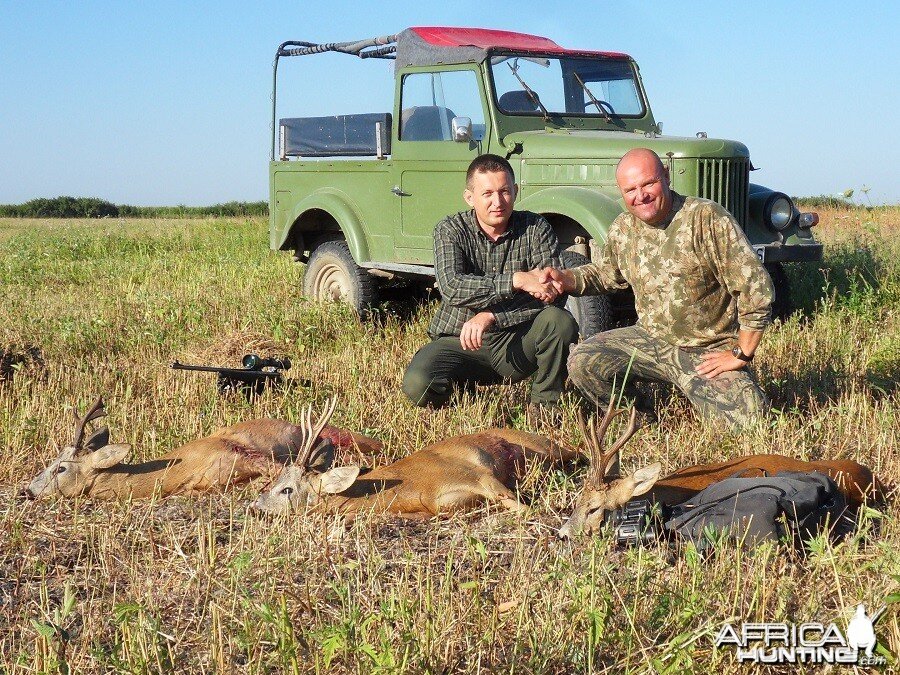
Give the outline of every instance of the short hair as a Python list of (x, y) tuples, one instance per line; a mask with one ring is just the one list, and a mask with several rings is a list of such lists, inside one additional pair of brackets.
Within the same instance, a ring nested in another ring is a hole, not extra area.
[(492, 154), (482, 154), (474, 159), (469, 166), (466, 175), (466, 186), (470, 188), (473, 176), (477, 173), (484, 173), (506, 171), (515, 184), (515, 175), (511, 164), (504, 158), (498, 155)]

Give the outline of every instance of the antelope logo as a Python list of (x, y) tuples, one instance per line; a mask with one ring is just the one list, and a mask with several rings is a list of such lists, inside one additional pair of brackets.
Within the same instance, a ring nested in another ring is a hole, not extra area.
[(848, 625), (846, 634), (849, 646), (857, 650), (864, 650), (866, 661), (870, 662), (873, 657), (873, 651), (877, 643), (874, 627), (875, 622), (879, 619), (886, 609), (886, 604), (878, 609), (871, 617), (867, 615), (863, 604), (859, 604), (853, 617)]

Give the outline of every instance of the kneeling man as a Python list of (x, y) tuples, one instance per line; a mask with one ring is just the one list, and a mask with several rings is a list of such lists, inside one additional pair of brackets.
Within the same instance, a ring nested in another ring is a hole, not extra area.
[(454, 385), (501, 383), (505, 378), (516, 382), (533, 375), (530, 399), (534, 406), (555, 406), (561, 394), (566, 378), (566, 360), (570, 345), (577, 339), (578, 329), (574, 318), (563, 307), (565, 297), (559, 294), (552, 282), (541, 279), (543, 267), (560, 267), (558, 241), (548, 222), (541, 215), (512, 209), (517, 190), (511, 164), (497, 155), (481, 155), (472, 162), (467, 172), (464, 199), (471, 209), (445, 218), (435, 227), (435, 276), (443, 301), (429, 328), (430, 342), (417, 352), (404, 375), (403, 390), (415, 404), (441, 406), (449, 400)]
[(636, 325), (595, 335), (573, 349), (567, 366), (575, 385), (596, 403), (605, 405), (625, 377), (674, 383), (704, 417), (726, 421), (731, 427), (741, 427), (768, 410), (768, 402), (748, 368), (770, 319), (773, 294), (772, 282), (736, 221), (723, 207), (709, 200), (678, 195), (669, 188), (669, 176), (658, 156), (650, 149), (640, 148), (625, 153), (616, 170), (616, 180), (627, 209), (611, 225), (600, 261), (571, 270), (548, 270), (545, 278), (553, 278), (559, 291), (579, 295), (607, 292), (632, 286), (639, 320)]

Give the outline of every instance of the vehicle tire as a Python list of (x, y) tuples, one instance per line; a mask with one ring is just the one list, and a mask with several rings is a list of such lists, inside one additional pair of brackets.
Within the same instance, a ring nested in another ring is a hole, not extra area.
[[(604, 331), (609, 330), (613, 325), (611, 301), (609, 295), (594, 295), (578, 297), (569, 296), (565, 308), (572, 314), (579, 326), (579, 332), (582, 340)], [(563, 251), (561, 255), (561, 261), (563, 268), (568, 269), (588, 264), (589, 260), (583, 255), (570, 251)]]
[(772, 306), (772, 320), (777, 319), (784, 323), (793, 312), (793, 307), (791, 301), (791, 296), (790, 283), (787, 275), (781, 263), (765, 263), (765, 267), (771, 278), (775, 294)]
[(341, 301), (347, 303), (363, 318), (367, 317), (370, 306), (377, 301), (377, 282), (365, 269), (358, 266), (353, 258), (346, 241), (341, 239), (322, 242), (311, 253), (305, 272), (303, 282), (303, 292), (305, 296), (319, 302)]

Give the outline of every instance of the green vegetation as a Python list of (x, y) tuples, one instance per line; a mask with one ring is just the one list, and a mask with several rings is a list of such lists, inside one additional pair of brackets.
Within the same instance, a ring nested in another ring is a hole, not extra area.
[(812, 210), (826, 208), (826, 209), (849, 210), (856, 208), (851, 201), (840, 196), (825, 195), (798, 197), (791, 197), (799, 210)]
[[(148, 501), (23, 501), (17, 491), (72, 438), (72, 406), (83, 412), (99, 393), (106, 399), (112, 441), (134, 444), (134, 460), (146, 460), (226, 424), (263, 416), (296, 419), (305, 404), (340, 397), (333, 423), (381, 438), (386, 448), (379, 457), (345, 457), (370, 464), (388, 462), (438, 439), (503, 423), (524, 428), (524, 385), (487, 388), (443, 411), (414, 410), (399, 391), (403, 370), (424, 337), (435, 304), (416, 305), (397, 291), (370, 323), (358, 324), (343, 306), (317, 306), (299, 298), (299, 267), (267, 248), (266, 222), (259, 218), (178, 220), (0, 220), (0, 284), (5, 290), (0, 325), (0, 351), (14, 355), (0, 385), (0, 673), (373, 673), (583, 673), (745, 673), (731, 650), (715, 651), (712, 638), (725, 621), (847, 622), (858, 601), (874, 609), (900, 587), (900, 528), (896, 504), (883, 518), (863, 513), (860, 533), (837, 545), (818, 538), (804, 557), (771, 546), (745, 552), (724, 543), (707, 558), (669, 547), (619, 551), (605, 537), (562, 543), (553, 534), (573, 505), (583, 474), (532, 468), (522, 487), (533, 508), (525, 519), (490, 507), (424, 522), (363, 516), (345, 531), (328, 517), (266, 519), (246, 513), (260, 483), (226, 495)], [(624, 470), (660, 460), (665, 470), (755, 452), (780, 452), (805, 459), (850, 458), (866, 463), (892, 484), (900, 483), (900, 393), (900, 208), (824, 210), (817, 234), (828, 244), (822, 265), (787, 268), (803, 311), (767, 334), (756, 362), (758, 376), (777, 409), (769, 421), (736, 436), (697, 419), (682, 400), (660, 410), (660, 424), (640, 431), (623, 452)], [(291, 356), (297, 385), (254, 401), (217, 398), (213, 376), (170, 371), (172, 359), (235, 364), (248, 351)], [(900, 647), (900, 612), (892, 607), (875, 627), (881, 644), (895, 655)], [(560, 428), (542, 430), (576, 446), (582, 442), (572, 404)]]
[(222, 204), (201, 207), (173, 206), (144, 206), (116, 205), (105, 200), (94, 198), (61, 196), (53, 199), (42, 198), (34, 199), (19, 205), (0, 205), (0, 217), (15, 218), (105, 218), (110, 217), (133, 218), (186, 218), (209, 217), (248, 217), (268, 215), (268, 203), (264, 201), (254, 202), (241, 202), (233, 201)]

